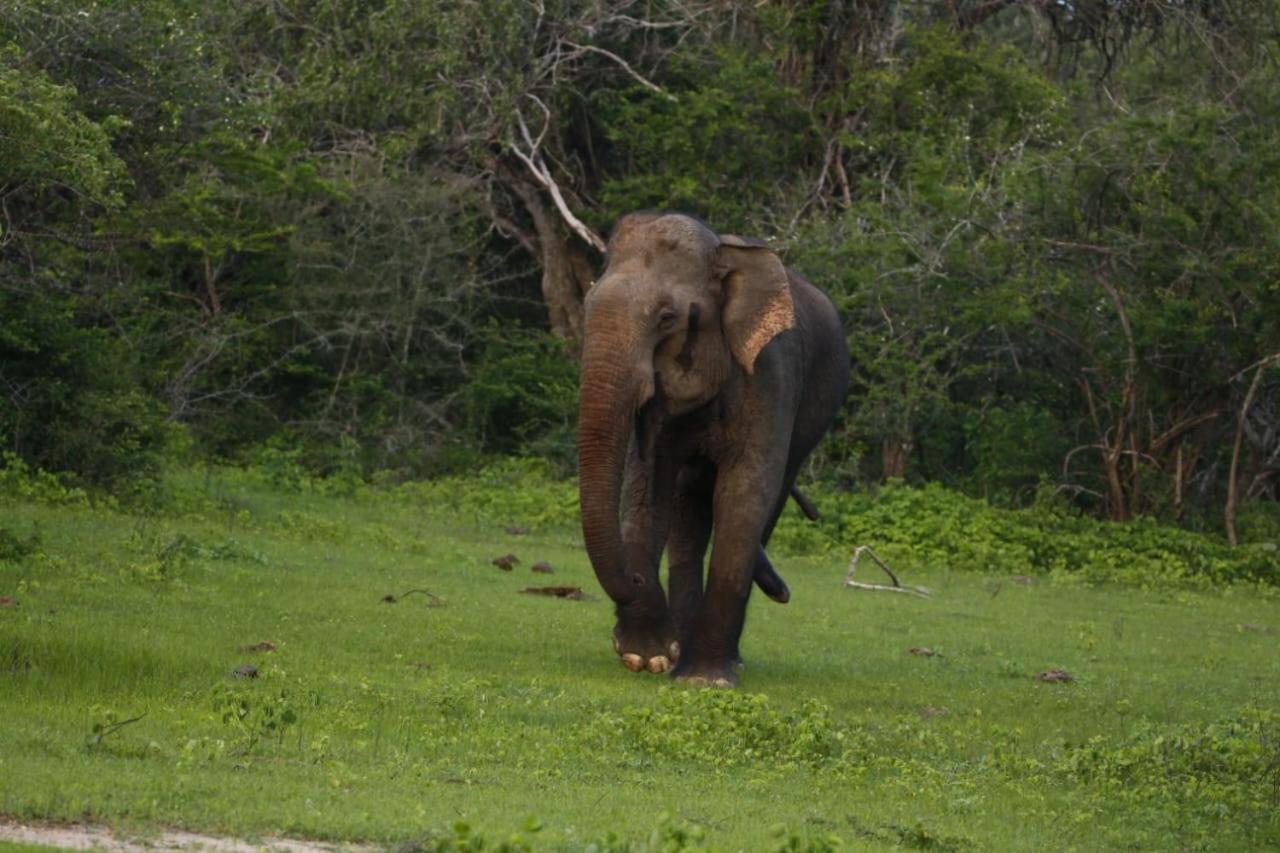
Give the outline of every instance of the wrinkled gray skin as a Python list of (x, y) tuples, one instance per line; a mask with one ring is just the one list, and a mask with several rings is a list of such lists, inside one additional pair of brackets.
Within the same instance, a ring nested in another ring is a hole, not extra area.
[[(840, 318), (828, 298), (761, 244), (714, 232), (696, 219), (678, 214), (636, 213), (619, 220), (609, 244), (607, 269), (587, 295), (579, 423), (580, 491), (584, 540), (599, 582), (618, 607), (613, 646), (629, 670), (672, 671), (677, 679), (719, 686), (736, 685), (740, 635), (753, 579), (772, 597), (783, 602), (790, 596), (763, 552), (802, 462), (829, 427), (846, 393), (850, 359)], [(663, 548), (668, 555), (669, 597), (658, 579)], [(716, 536), (704, 585), (703, 558), (714, 528)]]

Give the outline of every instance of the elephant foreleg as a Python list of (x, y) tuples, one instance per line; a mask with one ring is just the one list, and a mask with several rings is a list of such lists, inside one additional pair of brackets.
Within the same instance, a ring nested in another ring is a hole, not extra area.
[(648, 464), (633, 447), (623, 488), (622, 513), (622, 538), (628, 572), (643, 579), (644, 594), (617, 609), (617, 620), (613, 634), (614, 646), (626, 668), (636, 671), (665, 672), (673, 666), (680, 651), (669, 608), (658, 577), (661, 554), (671, 528), (675, 490), (675, 467), (667, 461), (649, 456)]

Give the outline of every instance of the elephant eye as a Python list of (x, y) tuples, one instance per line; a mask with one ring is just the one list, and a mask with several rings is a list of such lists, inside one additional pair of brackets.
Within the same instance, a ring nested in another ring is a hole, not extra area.
[(661, 330), (666, 331), (670, 331), (675, 326), (678, 316), (674, 309), (670, 308), (663, 308), (658, 315), (658, 325)]

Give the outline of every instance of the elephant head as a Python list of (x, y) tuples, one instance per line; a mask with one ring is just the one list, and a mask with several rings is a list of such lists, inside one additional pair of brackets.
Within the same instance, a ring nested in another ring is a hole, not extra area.
[(624, 605), (645, 594), (646, 577), (626, 567), (619, 514), (621, 490), (628, 449), (634, 439), (642, 451), (647, 436), (662, 419), (686, 414), (714, 400), (730, 380), (753, 373), (759, 352), (777, 335), (795, 324), (788, 276), (779, 258), (766, 246), (729, 235), (718, 235), (698, 220), (679, 214), (638, 213), (625, 216), (617, 225), (608, 245), (606, 270), (585, 298), (586, 327), (582, 363), (579, 427), (580, 496), (585, 544), (601, 585), (614, 601)]

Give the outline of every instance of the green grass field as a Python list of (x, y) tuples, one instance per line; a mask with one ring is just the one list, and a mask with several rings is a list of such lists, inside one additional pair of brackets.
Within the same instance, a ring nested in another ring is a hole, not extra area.
[[(848, 550), (777, 559), (794, 592), (789, 606), (753, 599), (743, 646), (747, 664), (737, 692), (681, 689), (664, 677), (626, 672), (610, 648), (611, 612), (565, 513), (563, 490), (521, 492), (522, 482), (340, 496), (277, 486), (238, 471), (187, 475), (162, 511), (123, 510), (76, 500), (0, 499), (0, 595), (17, 600), (0, 608), (0, 816), (103, 823), (142, 833), (170, 826), (252, 838), (277, 835), (460, 849), (527, 844), (536, 849), (825, 849), (838, 841), (852, 849), (1274, 849), (1280, 845), (1280, 598), (1255, 585), (1203, 591), (1082, 584), (910, 566), (905, 581), (933, 589), (932, 599), (841, 588)], [(520, 594), (523, 587), (548, 584), (581, 586), (587, 601)], [(1036, 675), (1058, 667), (1073, 675), (1070, 683), (1043, 683)], [(510, 573), (490, 563), (508, 552), (521, 560)], [(548, 560), (556, 574), (531, 573), (537, 560)], [(248, 663), (257, 678), (233, 674)]]

